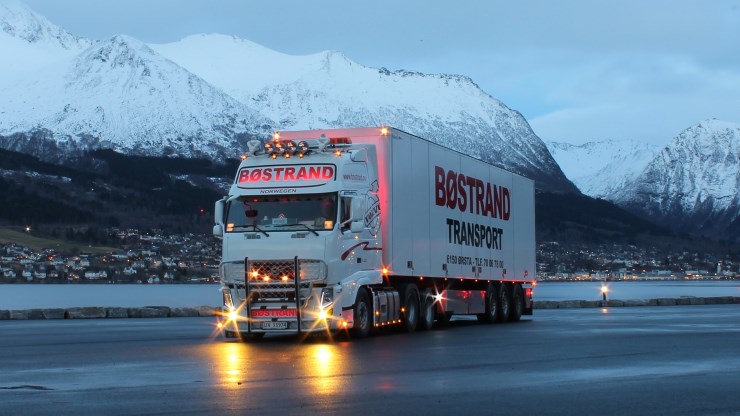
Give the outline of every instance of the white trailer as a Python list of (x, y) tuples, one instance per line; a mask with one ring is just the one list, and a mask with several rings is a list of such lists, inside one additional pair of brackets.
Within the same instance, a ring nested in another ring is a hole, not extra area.
[(360, 338), (379, 326), (400, 325), (407, 331), (431, 328), (435, 321), (447, 321), (452, 314), (475, 315), (483, 323), (513, 321), (532, 314), (532, 287), (535, 270), (534, 186), (533, 181), (402, 131), (385, 127), (281, 132), (265, 143), (251, 141), (227, 196), (216, 203), (214, 234), (223, 239), (223, 254), (220, 271), (224, 308), (220, 325), (227, 337), (256, 338), (268, 333), (293, 333), (348, 330)]

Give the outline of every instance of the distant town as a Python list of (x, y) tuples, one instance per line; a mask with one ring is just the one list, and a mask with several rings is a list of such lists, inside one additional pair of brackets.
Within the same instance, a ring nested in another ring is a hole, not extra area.
[[(220, 242), (209, 234), (167, 234), (159, 230), (141, 232), (136, 229), (111, 228), (106, 230), (112, 241), (118, 241), (117, 249), (104, 254), (80, 253), (64, 253), (52, 248), (34, 250), (12, 242), (0, 243), (0, 283), (122, 283), (145, 284), (186, 283), (213, 283), (218, 281), (218, 268), (220, 256)], [(537, 257), (537, 279), (541, 281), (620, 280), (740, 279), (740, 261), (737, 254), (731, 253), (723, 255), (685, 251), (668, 252), (664, 250), (639, 248), (633, 245), (613, 245), (593, 247), (565, 246), (557, 242), (543, 242), (538, 244)]]
[(112, 228), (107, 231), (119, 244), (120, 249), (105, 254), (77, 253), (63, 253), (50, 247), (36, 251), (15, 243), (0, 243), (0, 282), (11, 283), (124, 283), (149, 284), (170, 283), (212, 283), (218, 281), (218, 267), (220, 255), (220, 244), (213, 236), (192, 234), (178, 235), (166, 235), (158, 230), (144, 233), (136, 229), (122, 229)]
[(592, 246), (582, 245), (574, 245), (564, 246), (557, 242), (542, 242), (538, 244), (537, 254), (538, 280), (543, 281), (615, 280), (656, 280), (729, 279), (740, 279), (740, 260), (737, 253), (719, 254), (675, 249), (639, 248), (634, 245), (623, 245), (617, 244)]

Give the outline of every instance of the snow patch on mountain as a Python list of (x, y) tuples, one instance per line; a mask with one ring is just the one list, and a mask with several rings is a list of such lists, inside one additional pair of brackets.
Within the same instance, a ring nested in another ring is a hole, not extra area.
[(257, 109), (268, 118), (276, 121), (280, 130), (359, 127), (389, 125), (535, 179), (539, 189), (573, 192), (576, 188), (565, 178), (544, 144), (534, 133), (523, 117), (483, 91), (467, 77), (457, 75), (427, 74), (402, 70), (396, 71), (367, 67), (352, 61), (337, 51), (327, 51), (305, 56), (291, 56), (275, 52), (243, 39), (216, 34), (191, 36), (174, 43), (150, 47), (242, 102)]
[(43, 68), (15, 85), (3, 90), (3, 96), (8, 98), (0, 102), (0, 134), (7, 136), (13, 133), (30, 131), (43, 127), (53, 132), (54, 140), (63, 143), (89, 139), (94, 147), (110, 147), (119, 151), (147, 154), (169, 153), (190, 156), (216, 156), (228, 154), (232, 157), (242, 149), (234, 140), (240, 134), (257, 131), (268, 131), (271, 122), (204, 81), (154, 52), (145, 44), (127, 36), (116, 36), (108, 40), (97, 43), (70, 59), (51, 68)]
[(656, 156), (636, 179), (610, 197), (618, 204), (660, 219), (662, 223), (693, 230), (702, 230), (724, 234), (725, 228), (740, 217), (740, 125), (713, 119), (708, 119), (688, 128), (675, 137), (671, 143)]
[(3, 54), (3, 62), (0, 66), (0, 86), (10, 84), (29, 71), (52, 65), (73, 56), (95, 43), (90, 40), (75, 36), (50, 22), (44, 17), (36, 13), (21, 3), (13, 1), (3, 1), (0, 5), (0, 48)]
[(610, 199), (611, 195), (621, 189), (637, 177), (660, 150), (660, 146), (634, 141), (605, 140), (577, 145), (555, 142), (546, 142), (548, 149), (567, 177), (585, 194), (595, 198)]

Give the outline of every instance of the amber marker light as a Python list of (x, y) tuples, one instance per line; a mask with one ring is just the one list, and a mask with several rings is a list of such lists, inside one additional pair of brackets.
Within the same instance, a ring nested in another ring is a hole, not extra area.
[(386, 136), (389, 134), (389, 128), (384, 126), (382, 128), (381, 126), (380, 133), (381, 135)]
[(382, 274), (384, 275), (388, 275), (389, 273), (389, 269), (387, 267), (383, 267), (382, 270)]
[(241, 156), (241, 160), (243, 161), (247, 160), (247, 156), (246, 154), (242, 154)]
[(273, 136), (273, 140), (275, 141), (279, 141), (280, 139), (280, 133), (276, 131), (277, 132), (274, 132)]

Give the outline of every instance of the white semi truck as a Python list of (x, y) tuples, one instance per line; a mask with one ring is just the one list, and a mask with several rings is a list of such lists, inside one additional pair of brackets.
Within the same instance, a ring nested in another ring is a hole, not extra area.
[(266, 142), (250, 141), (228, 195), (216, 203), (214, 233), (223, 243), (220, 270), (223, 311), (219, 324), (226, 337), (258, 338), (268, 333), (297, 333), (346, 331), (361, 338), (377, 328), (397, 325), (408, 331), (431, 328), (435, 321), (448, 321), (453, 314), (474, 315), (483, 323), (514, 321), (532, 313), (532, 286), (535, 274), (534, 181), (388, 126), (364, 128), (279, 132)]

